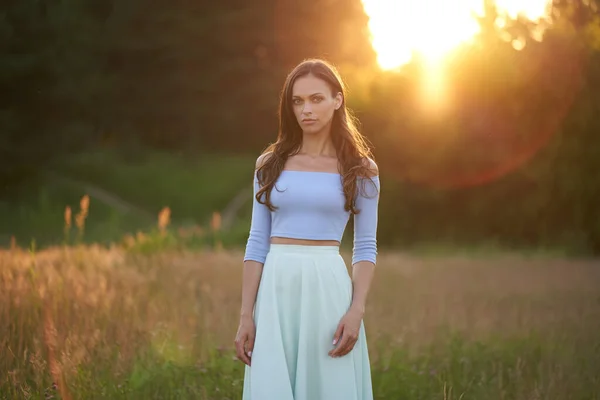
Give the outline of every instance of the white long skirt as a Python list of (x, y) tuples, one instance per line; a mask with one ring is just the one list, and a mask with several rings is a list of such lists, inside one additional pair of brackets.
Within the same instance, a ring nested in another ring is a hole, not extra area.
[(351, 352), (342, 357), (332, 358), (327, 353), (334, 348), (332, 343), (338, 323), (350, 306), (352, 297), (352, 282), (344, 261), (337, 246), (312, 246), (272, 244), (264, 265), (255, 308), (256, 339), (250, 366), (245, 366), (243, 400), (373, 400), (370, 366), (364, 324), (361, 323), (359, 338)]

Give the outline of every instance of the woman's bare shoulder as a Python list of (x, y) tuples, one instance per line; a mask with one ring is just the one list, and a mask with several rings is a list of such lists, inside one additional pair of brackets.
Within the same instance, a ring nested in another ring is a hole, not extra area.
[(272, 156), (272, 152), (270, 151), (269, 151), (262, 154), (256, 159), (256, 163), (255, 165), (256, 169), (257, 169), (263, 166), (268, 159)]
[(366, 157), (364, 158), (363, 159), (363, 163), (366, 168), (367, 168), (369, 177), (379, 176), (379, 170), (378, 166), (375, 161), (372, 158)]

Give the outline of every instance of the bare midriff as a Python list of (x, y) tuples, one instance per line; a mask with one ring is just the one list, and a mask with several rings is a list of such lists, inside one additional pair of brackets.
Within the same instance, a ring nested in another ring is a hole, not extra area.
[(299, 245), (322, 246), (338, 246), (341, 244), (335, 240), (319, 240), (299, 239), (280, 237), (271, 237), (271, 244), (284, 244)]

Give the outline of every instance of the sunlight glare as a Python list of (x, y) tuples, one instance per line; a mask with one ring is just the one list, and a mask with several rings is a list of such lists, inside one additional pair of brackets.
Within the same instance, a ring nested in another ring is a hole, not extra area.
[(425, 109), (434, 110), (441, 112), (445, 110), (447, 103), (446, 99), (447, 97), (446, 88), (443, 81), (444, 74), (442, 68), (442, 63), (431, 60), (426, 63), (425, 68), (424, 80), (421, 87), (421, 104)]
[(551, 1), (547, 0), (496, 0), (496, 4), (500, 13), (505, 14), (511, 19), (516, 19), (519, 15), (533, 22), (538, 22), (542, 19), (546, 18), (549, 14)]
[[(439, 62), (450, 51), (462, 43), (468, 42), (481, 30), (476, 18), (483, 15), (484, 0), (458, 0), (453, 2), (446, 0), (362, 0), (365, 12), (369, 18), (369, 28), (371, 35), (372, 46), (377, 54), (377, 60), (382, 69), (395, 69), (410, 62), (414, 55), (419, 54), (429, 62)], [(508, 19), (514, 19), (521, 16), (533, 22), (538, 22), (549, 15), (551, 0), (495, 0), (500, 15), (496, 24), (500, 26)]]

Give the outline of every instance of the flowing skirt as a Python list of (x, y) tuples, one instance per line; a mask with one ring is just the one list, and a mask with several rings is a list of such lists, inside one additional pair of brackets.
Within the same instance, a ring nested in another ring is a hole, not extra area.
[(250, 366), (245, 366), (243, 400), (373, 400), (370, 366), (364, 324), (361, 323), (358, 340), (351, 352), (342, 357), (332, 358), (327, 353), (334, 348), (332, 343), (338, 323), (350, 306), (352, 297), (352, 282), (344, 261), (337, 246), (313, 246), (272, 244), (264, 265), (254, 312), (256, 335)]

